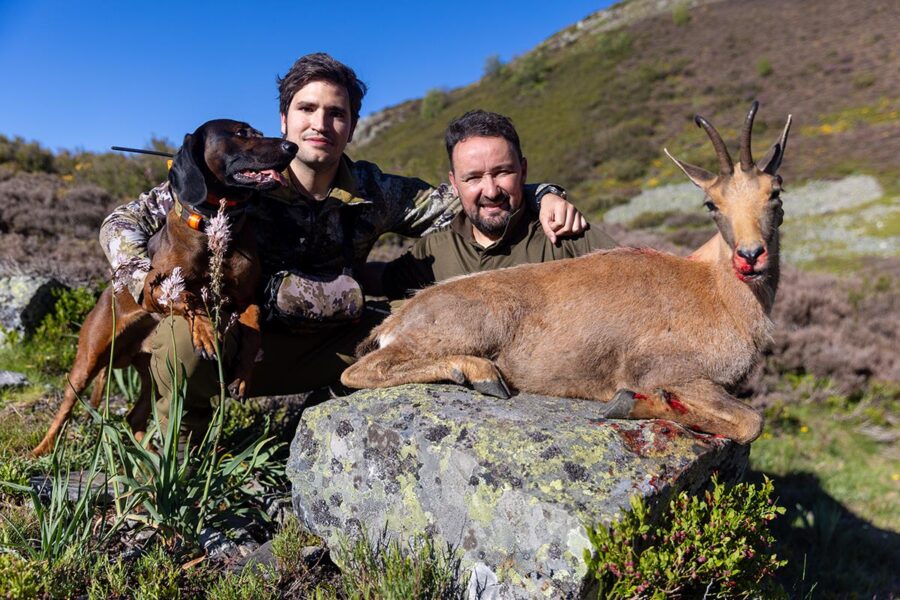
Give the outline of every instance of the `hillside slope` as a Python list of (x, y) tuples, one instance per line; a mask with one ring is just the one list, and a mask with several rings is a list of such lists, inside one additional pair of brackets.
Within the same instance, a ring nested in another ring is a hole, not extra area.
[[(567, 186), (581, 207), (595, 215), (648, 187), (684, 180), (661, 152), (664, 145), (684, 159), (713, 168), (715, 161), (705, 138), (690, 123), (695, 112), (710, 118), (730, 143), (737, 143), (737, 128), (752, 98), (762, 103), (755, 134), (760, 154), (776, 135), (788, 113), (794, 114), (795, 126), (783, 174), (788, 182), (835, 177), (858, 172), (875, 174), (889, 193), (896, 194), (900, 169), (900, 74), (896, 33), (900, 28), (900, 15), (891, 0), (865, 0), (849, 4), (836, 0), (759, 0), (751, 3), (728, 1), (694, 5), (631, 0), (609, 10), (630, 9), (629, 18), (609, 19), (601, 12), (553, 36), (534, 50), (470, 86), (445, 93), (431, 92), (425, 100), (412, 101), (373, 116), (363, 124), (351, 156), (376, 162), (384, 169), (436, 182), (446, 178), (447, 160), (441, 143), (442, 131), (450, 119), (477, 107), (508, 114), (517, 125), (529, 163), (529, 180), (553, 180)], [(646, 14), (662, 5), (662, 13), (641, 19)], [(626, 24), (616, 29), (604, 29), (621, 22)]]

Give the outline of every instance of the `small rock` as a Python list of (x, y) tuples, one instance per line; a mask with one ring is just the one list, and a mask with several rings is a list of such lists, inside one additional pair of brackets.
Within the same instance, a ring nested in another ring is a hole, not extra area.
[(22, 387), (29, 384), (27, 377), (23, 374), (11, 371), (0, 370), (0, 389)]

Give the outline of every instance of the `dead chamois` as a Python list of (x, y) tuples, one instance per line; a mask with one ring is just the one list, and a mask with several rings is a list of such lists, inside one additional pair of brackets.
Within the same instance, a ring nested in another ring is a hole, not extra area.
[(754, 101), (742, 130), (739, 167), (735, 166), (720, 135), (702, 116), (694, 120), (710, 137), (720, 162), (718, 175), (670, 157), (706, 195), (706, 205), (720, 232), (690, 257), (683, 258), (647, 249), (623, 248), (596, 252), (580, 258), (517, 267), (456, 278), (421, 291), (374, 331), (360, 347), (362, 358), (342, 374), (342, 383), (357, 389), (449, 380), (470, 385), (482, 392), (506, 398), (510, 388), (534, 393), (594, 400), (606, 403), (602, 411), (607, 417), (636, 419), (665, 418), (688, 427), (748, 443), (760, 435), (763, 417), (724, 389), (746, 375), (769, 340), (772, 324), (769, 318), (779, 278), (779, 227), (782, 221), (781, 179), (776, 173), (782, 161), (791, 121), (790, 115), (780, 138), (758, 164), (751, 153), (751, 131), (758, 104)]

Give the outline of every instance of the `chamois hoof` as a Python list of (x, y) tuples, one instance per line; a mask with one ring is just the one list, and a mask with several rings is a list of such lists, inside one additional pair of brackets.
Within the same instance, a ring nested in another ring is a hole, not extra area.
[(498, 377), (497, 379), (491, 380), (475, 381), (471, 382), (472, 388), (483, 394), (503, 399), (508, 399), (511, 395), (509, 390), (503, 379)]
[(605, 404), (602, 411), (604, 418), (611, 419), (623, 419), (628, 418), (635, 404), (635, 392), (625, 389), (619, 389), (612, 399)]

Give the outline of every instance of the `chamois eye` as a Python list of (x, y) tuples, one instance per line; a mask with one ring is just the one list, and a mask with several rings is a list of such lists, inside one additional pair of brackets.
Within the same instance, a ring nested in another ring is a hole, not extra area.
[(704, 204), (704, 205), (710, 212), (714, 212), (718, 210), (716, 205), (712, 202), (707, 200)]

